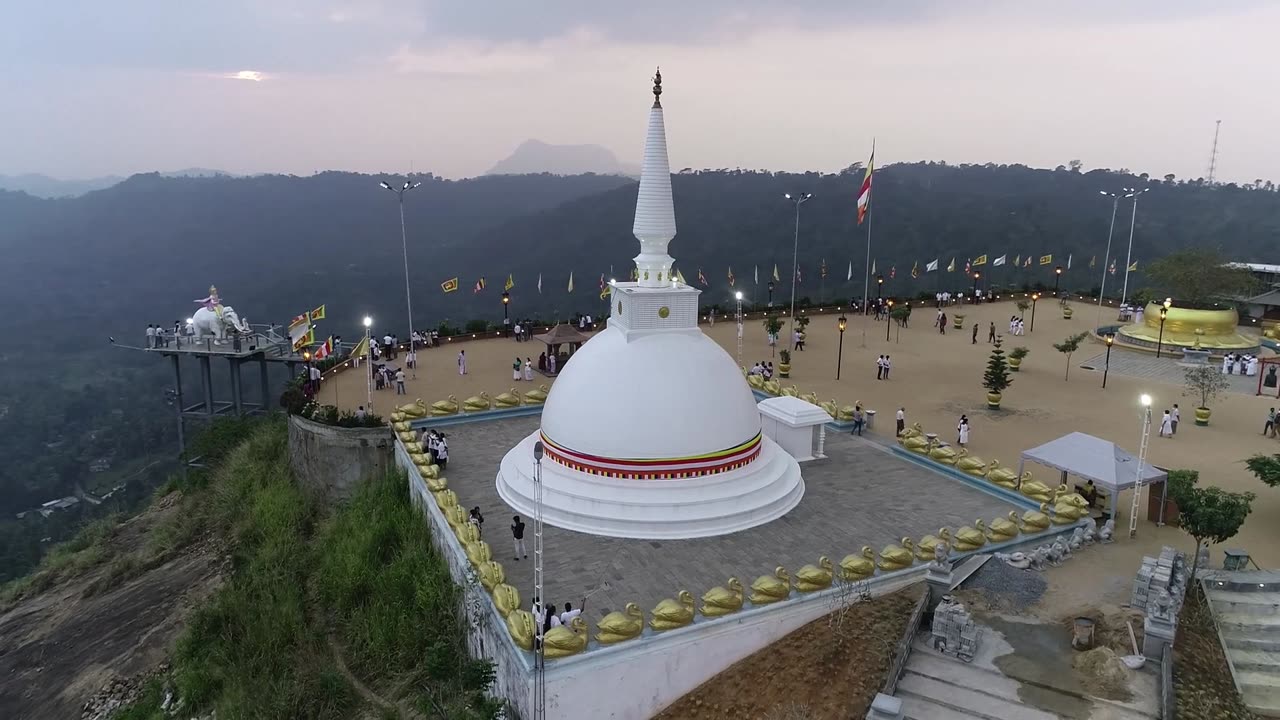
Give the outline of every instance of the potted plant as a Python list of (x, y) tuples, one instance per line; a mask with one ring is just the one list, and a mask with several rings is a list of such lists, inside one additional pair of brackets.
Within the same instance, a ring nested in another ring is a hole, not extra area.
[(782, 328), (782, 322), (779, 317), (772, 315), (768, 315), (763, 320), (763, 325), (769, 339), (769, 343), (771, 347), (776, 347), (778, 335)]
[(964, 330), (964, 323), (965, 315), (963, 314), (957, 313), (952, 315), (953, 321), (953, 328), (957, 330)]
[(1009, 365), (1002, 347), (1002, 338), (997, 337), (983, 377), (983, 385), (987, 390), (987, 406), (992, 409), (998, 409), (1002, 398), (1002, 393), (1012, 382), (1008, 372)]
[(1012, 349), (1009, 354), (1008, 361), (1008, 365), (1011, 370), (1016, 372), (1019, 371), (1021, 361), (1029, 354), (1029, 349), (1023, 345)]
[(1229, 383), (1225, 376), (1221, 375), (1215, 367), (1208, 365), (1198, 365), (1185, 370), (1185, 389), (1183, 394), (1192, 397), (1198, 396), (1200, 400), (1199, 406), (1195, 410), (1195, 424), (1203, 426), (1208, 424), (1211, 413), (1208, 404), (1229, 387)]
[(784, 349), (779, 352), (780, 360), (778, 367), (779, 374), (781, 378), (789, 378), (791, 354), (789, 350)]

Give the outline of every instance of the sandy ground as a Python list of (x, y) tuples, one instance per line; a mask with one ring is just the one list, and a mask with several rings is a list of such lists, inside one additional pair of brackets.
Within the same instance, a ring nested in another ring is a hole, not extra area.
[[(842, 405), (857, 402), (880, 413), (876, 432), (893, 433), (893, 410), (905, 406), (908, 419), (950, 440), (961, 412), (971, 417), (970, 453), (1016, 468), (1020, 451), (1077, 430), (1109, 439), (1136, 453), (1142, 429), (1138, 398), (1143, 392), (1153, 395), (1156, 412), (1180, 402), (1184, 418), (1175, 439), (1151, 437), (1149, 461), (1162, 467), (1199, 469), (1202, 483), (1258, 493), (1253, 512), (1240, 534), (1225, 546), (1246, 548), (1262, 566), (1280, 566), (1280, 491), (1271, 490), (1250, 475), (1241, 460), (1257, 452), (1280, 452), (1280, 443), (1260, 435), (1267, 408), (1280, 405), (1274, 398), (1231, 393), (1214, 402), (1211, 425), (1197, 428), (1193, 422), (1194, 399), (1181, 396), (1182, 386), (1111, 373), (1105, 390), (1101, 388), (1101, 373), (1080, 368), (1079, 364), (1099, 354), (1102, 345), (1089, 340), (1071, 358), (1070, 378), (1063, 380), (1068, 362), (1052, 345), (1073, 333), (1089, 330), (1096, 317), (1096, 306), (1076, 303), (1074, 320), (1065, 320), (1052, 301), (1038, 304), (1034, 333), (1005, 339), (1005, 351), (1020, 344), (1031, 349), (998, 411), (987, 411), (981, 380), (991, 346), (985, 342), (987, 323), (994, 321), (999, 333), (1017, 310), (1008, 302), (958, 309), (966, 315), (966, 328), (980, 322), (979, 343), (971, 344), (971, 330), (940, 333), (930, 326), (936, 314), (932, 307), (919, 307), (908, 329), (891, 328), (889, 342), (885, 340), (886, 324), (851, 317), (843, 343), (842, 380), (835, 380), (839, 338), (834, 315), (815, 315), (809, 328), (807, 350), (793, 354), (792, 380), (803, 392), (816, 391), (822, 400), (837, 398)], [(536, 357), (544, 346), (502, 339), (455, 343), (419, 352), (420, 367), (406, 397), (397, 398), (392, 391), (375, 392), (374, 405), (379, 413), (419, 397), (428, 403), (453, 395), (461, 400), (484, 391), (493, 396), (514, 386), (521, 392), (551, 381), (536, 374), (534, 383), (511, 382), (511, 363), (516, 355)], [(1120, 539), (1096, 560), (1121, 577), (1135, 572), (1143, 555), (1156, 554), (1164, 543), (1192, 550), (1193, 541), (1176, 528), (1158, 526), (1145, 520), (1145, 497), (1136, 540), (1127, 539), (1128, 493), (1121, 496)], [(320, 400), (353, 409), (365, 399), (364, 374), (347, 372), (326, 381)], [(751, 316), (747, 322), (740, 365), (772, 357), (760, 319)], [(721, 321), (703, 329), (732, 355), (737, 353), (734, 323)], [(894, 362), (891, 381), (875, 381), (875, 359), (887, 352)], [(458, 376), (456, 362), (460, 347), (468, 353), (468, 375)], [(1031, 465), (1039, 481), (1056, 482), (1055, 471)], [(1114, 311), (1103, 311), (1103, 322), (1112, 321)], [(1217, 546), (1214, 561), (1220, 562), (1222, 546)], [(1078, 581), (1087, 587), (1091, 580), (1084, 576)], [(1116, 345), (1112, 353), (1130, 352)]]

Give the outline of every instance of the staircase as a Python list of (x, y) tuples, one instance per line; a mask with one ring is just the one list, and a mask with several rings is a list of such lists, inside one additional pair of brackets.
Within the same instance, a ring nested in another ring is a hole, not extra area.
[(929, 648), (922, 638), (917, 638), (895, 693), (902, 700), (905, 717), (911, 720), (1058, 720), (1062, 717), (1095, 718), (1110, 720), (1153, 720), (1157, 714), (1126, 704), (1089, 697), (1075, 690), (1004, 675), (998, 670), (978, 663), (968, 664), (941, 654)]
[(1243, 585), (1233, 583), (1220, 588), (1211, 582), (1207, 584), (1209, 598), (1243, 702), (1256, 714), (1271, 717), (1280, 717), (1280, 592), (1261, 589), (1247, 590), (1234, 589)]

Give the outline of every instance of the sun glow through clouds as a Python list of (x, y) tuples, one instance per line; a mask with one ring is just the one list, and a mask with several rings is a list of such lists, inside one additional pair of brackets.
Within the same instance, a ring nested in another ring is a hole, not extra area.
[(228, 79), (253, 81), (254, 82), (260, 82), (266, 78), (265, 74), (259, 71), (249, 70), (243, 70), (224, 76)]

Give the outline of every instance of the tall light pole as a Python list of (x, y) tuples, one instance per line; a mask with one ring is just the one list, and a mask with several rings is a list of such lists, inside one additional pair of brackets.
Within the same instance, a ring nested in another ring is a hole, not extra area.
[(887, 301), (888, 311), (886, 314), (886, 342), (890, 341), (891, 320), (894, 301), (891, 299)]
[(1060, 280), (1063, 270), (1061, 265), (1055, 267), (1055, 289), (1054, 293), (1055, 299), (1059, 299), (1059, 286)]
[(812, 198), (812, 193), (802, 193), (793, 197), (789, 192), (783, 196), (795, 204), (795, 219), (793, 243), (793, 259), (791, 301), (790, 311), (792, 335), (797, 331), (795, 312), (795, 301), (798, 272), (798, 234), (800, 215), (800, 207), (803, 203)]
[(973, 271), (973, 291), (975, 302), (976, 302), (978, 297), (977, 293), (979, 280), (981, 276), (980, 271)]
[(768, 300), (767, 307), (771, 309), (773, 306), (773, 294), (775, 286), (773, 281), (771, 280), (767, 282)]
[(510, 295), (508, 291), (504, 290), (501, 295), (501, 301), (503, 306), (504, 316), (504, 334), (508, 334), (510, 329), (509, 312)]
[(842, 364), (842, 354), (843, 338), (847, 325), (847, 319), (842, 312), (837, 321), (837, 326), (839, 333), (839, 337), (836, 380), (840, 379)]
[(1160, 322), (1157, 349), (1157, 358), (1161, 358), (1163, 331), (1168, 312), (1171, 306), (1171, 298), (1166, 298), (1159, 309), (1159, 314)]
[[(543, 591), (543, 491), (541, 462), (544, 455), (544, 444), (539, 440), (534, 445), (533, 452), (535, 463), (535, 496), (534, 539), (535, 552), (534, 575), (534, 598), (544, 616), (547, 606)], [(546, 691), (545, 686), (545, 652), (543, 640), (544, 623), (539, 622), (535, 632), (537, 640), (535, 650), (534, 718), (545, 718)]]
[(877, 301), (880, 301), (882, 298), (882, 293), (884, 278), (882, 274), (878, 274), (876, 277), (877, 287)]
[(1150, 187), (1140, 190), (1129, 188), (1124, 188), (1125, 198), (1133, 200), (1133, 206), (1130, 231), (1128, 243), (1128, 249), (1126, 257), (1126, 266), (1123, 284), (1121, 304), (1123, 306), (1127, 298), (1127, 285), (1129, 273), (1129, 269), (1132, 264), (1132, 248), (1136, 218), (1137, 205), (1139, 196), (1149, 191)]
[(363, 319), (363, 325), (365, 329), (365, 361), (367, 366), (365, 370), (367, 390), (367, 401), (366, 405), (368, 414), (372, 414), (373, 410), (372, 395), (372, 355), (370, 346), (371, 340), (371, 327), (374, 321), (371, 317), (366, 315)]
[(1097, 317), (1095, 323), (1095, 328), (1100, 327), (1100, 321), (1108, 267), (1110, 260), (1109, 256), (1112, 240), (1118, 206), (1119, 194), (1103, 191), (1098, 191), (1101, 195), (1109, 197), (1113, 199), (1113, 210), (1111, 218), (1106, 249), (1102, 266), (1102, 278), (1099, 292)]
[[(381, 187), (398, 195), (402, 235), (402, 245), (406, 291), (406, 301), (408, 314), (409, 332), (408, 338), (411, 350), (413, 347), (413, 335), (414, 327), (413, 322), (409, 273), (409, 265), (407, 257), (407, 235), (405, 221), (403, 198), (405, 193), (420, 186), (422, 182), (413, 182), (406, 180), (400, 188), (395, 188), (385, 181), (379, 182)], [(412, 377), (416, 380), (416, 361), (411, 369)]]
[(1149, 443), (1149, 435), (1152, 419), (1151, 411), (1152, 397), (1147, 394), (1140, 395), (1141, 413), (1143, 421), (1138, 460), (1130, 517), (1129, 538), (1135, 538), (1137, 529), (1137, 518), (1140, 505), (1140, 499), (1143, 486), (1143, 471)]
[(1109, 360), (1112, 348), (1115, 338), (1115, 332), (1109, 332), (1104, 335), (1104, 338), (1106, 346), (1106, 355), (1104, 367), (1104, 375), (1102, 383), (1102, 388), (1105, 389), (1106, 387), (1109, 370)]
[(1034, 332), (1034, 322), (1035, 316), (1036, 304), (1040, 295), (1038, 292), (1033, 292), (1031, 296), (1032, 302), (1032, 313), (1030, 326), (1029, 328), (1029, 332)]
[(744, 294), (740, 291), (735, 292), (736, 306), (737, 304), (736, 315), (737, 349), (737, 361), (740, 366), (742, 353), (744, 329), (743, 306), (743, 300)]

